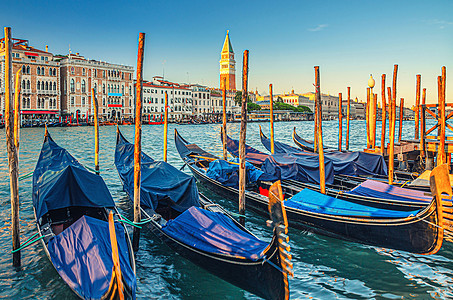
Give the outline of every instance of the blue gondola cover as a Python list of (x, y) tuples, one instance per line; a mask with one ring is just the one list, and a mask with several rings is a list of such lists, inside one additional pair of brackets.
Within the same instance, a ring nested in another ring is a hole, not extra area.
[(192, 207), (173, 220), (169, 221), (163, 229), (165, 233), (184, 244), (189, 245), (197, 249), (207, 252), (231, 256), (239, 258), (249, 259), (255, 261), (263, 257), (263, 254), (268, 244), (262, 241), (250, 234), (241, 230), (233, 221), (221, 213), (217, 213), (201, 209)]
[[(141, 162), (141, 181), (140, 200), (142, 206), (155, 210), (160, 202), (163, 205), (169, 205), (174, 209), (181, 212), (192, 206), (199, 206), (198, 190), (197, 189), (195, 178), (180, 171), (166, 162), (160, 161), (155, 161), (142, 151)], [(115, 164), (123, 184), (124, 189), (132, 200), (134, 192), (134, 146), (130, 143), (120, 134), (115, 153)]]
[(289, 207), (311, 212), (331, 215), (357, 217), (388, 218), (405, 218), (411, 216), (415, 216), (420, 210), (412, 211), (402, 211), (382, 209), (364, 205), (357, 204), (349, 201), (328, 196), (318, 192), (307, 189), (303, 190), (284, 202), (285, 207)]
[(45, 139), (36, 168), (33, 173), (33, 204), (36, 212), (37, 220), (50, 210), (74, 206), (101, 207), (114, 207), (115, 204), (105, 183), (101, 177), (88, 171), (72, 156), (63, 148), (57, 145), (48, 134)]
[(390, 200), (419, 202), (422, 203), (430, 203), (433, 197), (425, 195), (425, 192), (411, 189), (408, 189), (390, 185), (389, 184), (372, 180), (367, 180), (362, 183), (351, 190), (344, 193), (355, 195), (370, 197), (390, 199)]
[[(48, 244), (48, 248), (51, 260), (59, 274), (70, 287), (86, 299), (100, 299), (107, 291), (112, 278), (112, 271), (113, 267), (112, 252), (108, 222), (97, 219), (87, 216), (83, 216), (64, 231), (50, 240)], [(121, 272), (124, 280), (134, 293), (133, 297), (135, 298), (136, 282), (135, 275), (129, 261), (129, 251), (123, 227), (119, 224), (115, 224), (115, 229), (117, 238)]]
[[(387, 175), (387, 167), (382, 155), (362, 152), (363, 151), (347, 152), (331, 151), (324, 154), (325, 158), (332, 161), (334, 169), (334, 174), (340, 174), (353, 176), (362, 175)], [(301, 149), (293, 147), (282, 142), (274, 141), (274, 149), (275, 153), (285, 153), (290, 155), (305, 156), (313, 156), (318, 157), (318, 154), (301, 150)], [(270, 150), (270, 140), (261, 134), (261, 142), (269, 152)]]
[[(211, 178), (218, 181), (224, 185), (236, 188), (238, 188), (239, 174), (239, 169), (238, 160), (237, 158), (233, 160), (233, 163), (224, 160), (218, 159), (210, 162), (208, 171), (207, 171), (206, 175)], [(254, 183), (258, 180), (276, 180), (279, 178), (268, 176), (261, 171), (256, 168), (250, 163), (246, 161), (246, 184)]]
[[(272, 176), (282, 180), (294, 180), (304, 182), (319, 184), (320, 182), (319, 161), (318, 157), (308, 156), (300, 156), (285, 154), (275, 154), (273, 155), (269, 155), (261, 166), (261, 170), (266, 173), (270, 177)], [(333, 184), (334, 178), (334, 171), (332, 162), (328, 160), (325, 160), (325, 180), (326, 184)]]

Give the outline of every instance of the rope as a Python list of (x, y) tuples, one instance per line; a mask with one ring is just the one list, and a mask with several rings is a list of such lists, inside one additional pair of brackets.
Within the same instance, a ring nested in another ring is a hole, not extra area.
[[(134, 226), (139, 225), (144, 225), (152, 221), (153, 219), (152, 217), (139, 222), (134, 222), (128, 219), (124, 216), (122, 214), (118, 213), (120, 215), (124, 222)], [(141, 228), (140, 226), (139, 228)]]
[(135, 224), (135, 223), (128, 220), (122, 219), (120, 219), (117, 221), (125, 223), (138, 228), (141, 229), (142, 227), (138, 225)]
[(19, 181), (26, 179), (32, 176), (33, 175), (33, 171), (29, 173), (23, 175), (18, 178)]
[(236, 213), (229, 211), (228, 213), (233, 216), (236, 217), (241, 217), (245, 218), (247, 216), (237, 213)]
[[(17, 252), (42, 239), (49, 236), (52, 236), (52, 234), (45, 235), (37, 238), (37, 239), (31, 241), (29, 241), (32, 238), (35, 236), (36, 236), (36, 234), (35, 235), (31, 237), (31, 238), (27, 240), (28, 242), (29, 240), (28, 244), (27, 242), (17, 249), (16, 250), (12, 250), (11, 253), (13, 253)], [(39, 233), (38, 231), (37, 235), (38, 234)]]

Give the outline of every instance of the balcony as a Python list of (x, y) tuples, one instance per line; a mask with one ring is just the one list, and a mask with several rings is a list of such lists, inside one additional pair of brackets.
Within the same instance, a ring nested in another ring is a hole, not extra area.
[(24, 94), (32, 94), (32, 90), (30, 89), (21, 89), (21, 93)]
[(58, 91), (54, 90), (39, 90), (37, 91), (38, 95), (58, 95)]

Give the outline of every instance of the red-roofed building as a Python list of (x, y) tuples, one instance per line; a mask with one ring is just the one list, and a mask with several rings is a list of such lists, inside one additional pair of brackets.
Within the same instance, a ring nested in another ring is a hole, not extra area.
[[(46, 47), (46, 51), (40, 50), (30, 46), (28, 40), (18, 39), (12, 38), (12, 70), (14, 75), (21, 68), (21, 92), (20, 99), (21, 120), (26, 122), (31, 120), (56, 118), (60, 113), (60, 65), (52, 53), (48, 52)], [(4, 73), (5, 65), (5, 46), (4, 39), (0, 39), (0, 57), (1, 73)], [(0, 84), (0, 94), (1, 102), (0, 109), (2, 116), (4, 113), (4, 82), (2, 77)], [(15, 84), (15, 77), (13, 77), (13, 88)]]
[(78, 117), (83, 119), (94, 114), (91, 92), (93, 87), (96, 91), (99, 107), (99, 116), (104, 119), (117, 119), (133, 117), (134, 111), (134, 82), (133, 77), (134, 69), (132, 66), (128, 66), (87, 59), (77, 53), (75, 54), (70, 53), (66, 56), (62, 57), (60, 61), (61, 67), (61, 75), (62, 113), (70, 115), (74, 118)]

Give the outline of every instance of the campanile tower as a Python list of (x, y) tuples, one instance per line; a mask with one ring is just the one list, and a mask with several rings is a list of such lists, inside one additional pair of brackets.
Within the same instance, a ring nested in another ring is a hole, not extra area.
[(227, 30), (226, 38), (225, 39), (221, 53), (220, 68), (220, 88), (223, 89), (224, 81), (224, 77), (226, 80), (226, 90), (236, 90), (235, 67), (234, 53), (229, 37), (229, 31)]

